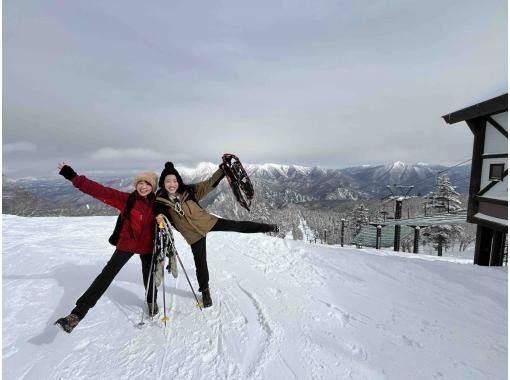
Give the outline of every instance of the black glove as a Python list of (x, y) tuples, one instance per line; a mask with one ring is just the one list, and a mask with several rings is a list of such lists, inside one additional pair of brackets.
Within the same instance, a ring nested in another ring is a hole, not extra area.
[(63, 176), (66, 179), (70, 181), (72, 181), (72, 180), (77, 174), (70, 166), (66, 165), (64, 165), (60, 171), (59, 174)]

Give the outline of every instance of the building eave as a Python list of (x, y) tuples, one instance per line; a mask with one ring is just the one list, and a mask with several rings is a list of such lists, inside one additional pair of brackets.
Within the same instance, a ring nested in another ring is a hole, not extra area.
[(463, 121), (470, 120), (476, 118), (495, 114), (509, 110), (508, 109), (508, 93), (502, 95), (471, 106), (465, 108), (448, 114), (441, 117), (449, 124), (452, 124)]

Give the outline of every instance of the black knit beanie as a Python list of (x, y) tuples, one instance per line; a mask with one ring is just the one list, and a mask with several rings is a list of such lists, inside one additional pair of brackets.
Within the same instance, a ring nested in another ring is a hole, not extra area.
[(184, 184), (182, 179), (180, 175), (176, 169), (175, 168), (173, 163), (171, 162), (166, 162), (165, 167), (161, 173), (159, 180), (159, 184), (158, 182), (160, 188), (164, 189), (164, 181), (166, 176), (169, 175), (175, 175), (179, 185), (178, 192), (182, 191), (184, 188)]

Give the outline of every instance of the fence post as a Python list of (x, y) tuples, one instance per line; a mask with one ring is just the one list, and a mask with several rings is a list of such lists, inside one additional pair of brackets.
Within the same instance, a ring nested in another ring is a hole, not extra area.
[(376, 249), (378, 249), (378, 251), (381, 247), (381, 242), (382, 230), (382, 226), (380, 225), (377, 226), (376, 243)]
[[(395, 225), (394, 242), (394, 251), (399, 251), (400, 249), (400, 238), (401, 226), (399, 225)], [(395, 220), (400, 220), (402, 215), (402, 199), (398, 198), (396, 201), (395, 216)]]
[(345, 224), (345, 219), (341, 219), (341, 247), (345, 246), (344, 245), (344, 240)]
[(414, 240), (413, 249), (413, 253), (418, 253), (419, 251), (419, 244), (420, 230), (420, 226), (415, 226), (414, 231)]

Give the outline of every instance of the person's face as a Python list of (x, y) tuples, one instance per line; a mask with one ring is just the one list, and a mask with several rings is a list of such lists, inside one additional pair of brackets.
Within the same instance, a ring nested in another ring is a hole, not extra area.
[(171, 174), (166, 176), (164, 181), (164, 185), (167, 192), (172, 195), (176, 193), (178, 189), (179, 185), (178, 181), (176, 176)]
[(145, 197), (151, 193), (152, 191), (152, 186), (148, 183), (144, 181), (139, 181), (136, 186), (136, 190), (139, 194), (140, 196)]

